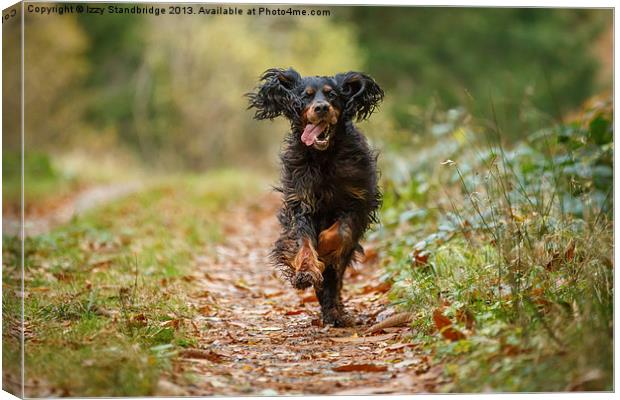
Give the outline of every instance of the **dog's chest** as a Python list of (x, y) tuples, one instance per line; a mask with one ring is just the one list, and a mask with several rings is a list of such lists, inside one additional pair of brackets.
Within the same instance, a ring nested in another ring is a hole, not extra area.
[(345, 207), (350, 204), (352, 200), (365, 200), (368, 195), (368, 183), (366, 182), (368, 177), (364, 176), (367, 172), (357, 164), (351, 161), (345, 162), (340, 161), (326, 164), (321, 166), (317, 172), (318, 179), (315, 180), (312, 190), (318, 206), (323, 208)]

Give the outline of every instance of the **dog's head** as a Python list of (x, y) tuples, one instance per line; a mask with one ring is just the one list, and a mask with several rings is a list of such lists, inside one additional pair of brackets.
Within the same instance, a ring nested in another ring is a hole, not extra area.
[(300, 139), (304, 144), (318, 150), (327, 149), (339, 123), (354, 119), (363, 120), (369, 117), (383, 98), (384, 93), (377, 83), (369, 76), (359, 72), (349, 72), (336, 75), (332, 77), (323, 76), (303, 77), (292, 68), (284, 69), (273, 68), (264, 72), (260, 79), (260, 83), (255, 92), (248, 93), (250, 108), (256, 108), (255, 119), (272, 119), (283, 114), (301, 132)]

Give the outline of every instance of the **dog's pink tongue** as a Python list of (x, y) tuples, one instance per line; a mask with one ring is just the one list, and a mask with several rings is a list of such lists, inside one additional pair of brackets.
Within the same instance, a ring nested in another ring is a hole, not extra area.
[(322, 124), (317, 125), (307, 124), (301, 136), (302, 142), (308, 146), (313, 145), (315, 141), (317, 136), (321, 134), (324, 129), (324, 125)]

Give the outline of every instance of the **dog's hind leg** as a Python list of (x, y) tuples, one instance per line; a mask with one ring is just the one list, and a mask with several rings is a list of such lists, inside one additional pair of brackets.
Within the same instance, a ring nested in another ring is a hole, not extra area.
[(343, 282), (343, 277), (346, 269), (354, 256), (362, 251), (360, 245), (354, 239), (350, 223), (350, 219), (339, 219), (328, 228), (320, 232), (317, 249), (319, 255), (319, 259), (324, 262), (327, 266), (323, 275), (323, 288), (317, 289), (317, 296), (321, 305), (324, 323), (334, 324), (336, 326), (350, 326), (354, 325), (354, 319), (346, 313), (341, 298), (341, 293)]
[(321, 311), (324, 324), (331, 324), (337, 327), (346, 327), (355, 325), (354, 319), (346, 313), (341, 298), (341, 293), (343, 281), (343, 277), (346, 266), (340, 267), (333, 265), (327, 265), (323, 274), (323, 285), (315, 290), (321, 307)]

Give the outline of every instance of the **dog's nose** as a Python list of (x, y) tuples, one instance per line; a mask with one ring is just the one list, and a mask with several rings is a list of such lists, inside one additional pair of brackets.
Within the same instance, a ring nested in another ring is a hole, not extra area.
[(327, 113), (327, 112), (329, 109), (329, 104), (326, 102), (322, 102), (315, 104), (314, 109), (315, 114), (319, 115), (317, 116), (322, 116)]

